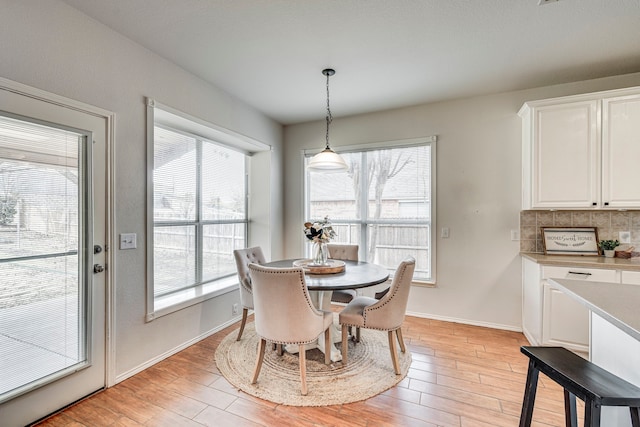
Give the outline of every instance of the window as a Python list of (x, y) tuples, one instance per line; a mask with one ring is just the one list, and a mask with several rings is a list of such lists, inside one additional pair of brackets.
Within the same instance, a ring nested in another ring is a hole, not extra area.
[(149, 140), (149, 160), (152, 160), (150, 201), (149, 248), (148, 252), (150, 285), (147, 294), (148, 301), (147, 320), (237, 287), (235, 263), (232, 250), (246, 247), (248, 239), (247, 182), (249, 153), (234, 144), (222, 143), (220, 139), (229, 137), (228, 133), (221, 133), (202, 124), (161, 109), (155, 104), (149, 107), (154, 110), (151, 136)]
[[(306, 195), (305, 199), (307, 219), (316, 220), (329, 216), (337, 235), (335, 242), (359, 244), (360, 248), (360, 259), (386, 266), (392, 273), (405, 256), (412, 255), (416, 260), (415, 281), (434, 282), (433, 261), (434, 257), (432, 236), (434, 204), (434, 188), (433, 161), (435, 149), (435, 136), (427, 139), (384, 144), (366, 148), (346, 149), (340, 153), (350, 167), (347, 172), (327, 174), (306, 173)], [(310, 160), (310, 152), (305, 158), (305, 164)]]

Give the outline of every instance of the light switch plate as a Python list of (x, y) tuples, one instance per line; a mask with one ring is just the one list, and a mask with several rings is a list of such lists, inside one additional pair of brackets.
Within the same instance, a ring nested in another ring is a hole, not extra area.
[(124, 233), (120, 234), (120, 248), (121, 250), (126, 249), (135, 249), (137, 246), (136, 238), (137, 239), (136, 233)]

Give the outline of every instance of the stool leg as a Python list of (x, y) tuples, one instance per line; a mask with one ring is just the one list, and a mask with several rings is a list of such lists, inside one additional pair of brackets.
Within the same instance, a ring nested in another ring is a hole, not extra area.
[(592, 400), (587, 400), (589, 401), (585, 401), (585, 414), (584, 427), (600, 427), (601, 409), (601, 405), (597, 404)]
[(520, 420), (519, 427), (530, 427), (531, 425), (533, 410), (537, 388), (538, 376), (539, 372), (533, 360), (530, 360), (528, 370), (523, 402)]
[(569, 392), (568, 390), (564, 389), (565, 418), (565, 423), (566, 427), (577, 427), (577, 420), (576, 399), (575, 395)]
[(640, 427), (640, 408), (638, 407), (630, 407), (631, 418), (632, 424), (633, 427)]

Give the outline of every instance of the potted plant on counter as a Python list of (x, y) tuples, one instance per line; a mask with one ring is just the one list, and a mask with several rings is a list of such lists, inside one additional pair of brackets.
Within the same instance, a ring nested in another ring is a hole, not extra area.
[(599, 243), (599, 247), (603, 250), (605, 258), (606, 257), (614, 257), (615, 253), (615, 248), (620, 244), (618, 240), (601, 240)]

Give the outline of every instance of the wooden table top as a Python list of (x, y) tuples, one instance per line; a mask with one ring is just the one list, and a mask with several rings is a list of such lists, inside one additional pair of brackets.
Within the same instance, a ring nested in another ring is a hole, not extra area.
[[(380, 265), (358, 261), (345, 261), (345, 272), (329, 274), (305, 274), (305, 279), (308, 289), (312, 291), (326, 291), (363, 288), (383, 283), (389, 279), (389, 271)], [(293, 262), (298, 259), (287, 259), (266, 263), (264, 266), (282, 268), (293, 267)]]

